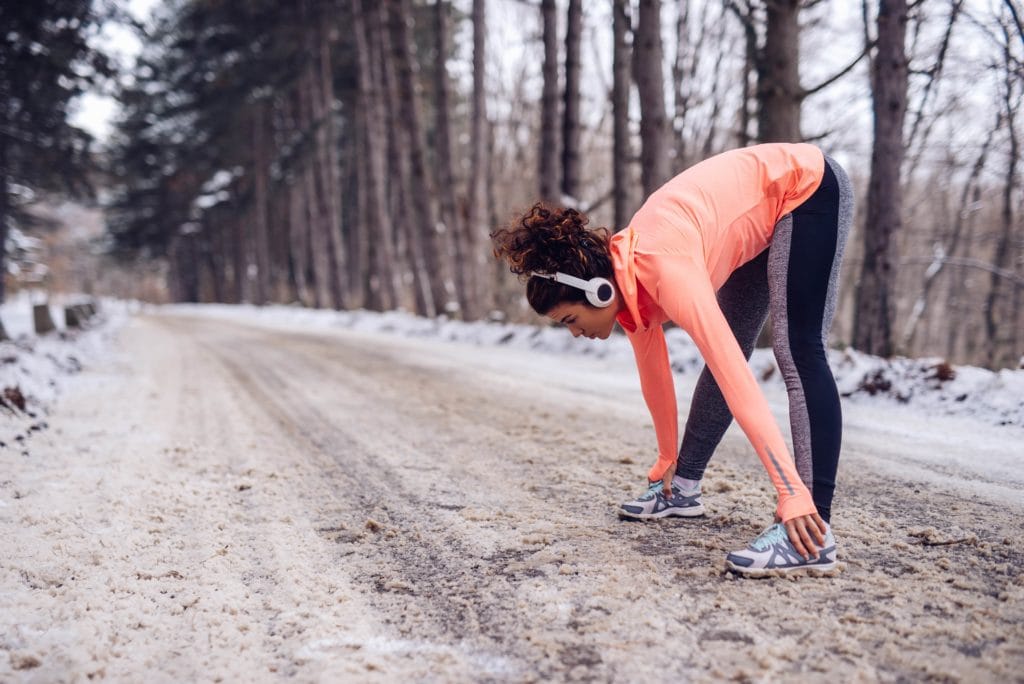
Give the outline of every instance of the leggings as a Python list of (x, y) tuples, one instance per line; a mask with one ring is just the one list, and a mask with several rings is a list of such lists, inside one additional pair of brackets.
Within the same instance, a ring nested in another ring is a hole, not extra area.
[[(841, 443), (842, 417), (837, 388), (827, 360), (827, 338), (835, 313), (840, 266), (852, 219), (852, 189), (845, 171), (827, 156), (821, 186), (800, 206), (777, 223), (768, 249), (735, 271), (717, 293), (719, 305), (748, 360), (769, 312), (773, 323), (773, 350), (787, 388), (796, 468), (823, 519), (829, 522)], [(702, 480), (705, 468), (733, 418), (713, 376), (705, 366), (696, 384), (678, 458), (677, 474), (686, 479)]]

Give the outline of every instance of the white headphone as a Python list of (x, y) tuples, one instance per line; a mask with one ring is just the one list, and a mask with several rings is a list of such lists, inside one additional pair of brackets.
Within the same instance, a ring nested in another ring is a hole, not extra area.
[(533, 276), (552, 280), (585, 291), (588, 302), (595, 307), (602, 308), (608, 307), (615, 300), (615, 288), (609, 280), (602, 277), (596, 277), (586, 280), (559, 272), (551, 274), (532, 272)]

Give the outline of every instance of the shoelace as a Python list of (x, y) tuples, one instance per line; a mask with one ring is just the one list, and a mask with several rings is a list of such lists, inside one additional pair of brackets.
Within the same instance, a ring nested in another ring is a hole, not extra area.
[(788, 535), (783, 525), (776, 523), (766, 529), (752, 542), (751, 546), (758, 551), (763, 551), (778, 542), (788, 539)]

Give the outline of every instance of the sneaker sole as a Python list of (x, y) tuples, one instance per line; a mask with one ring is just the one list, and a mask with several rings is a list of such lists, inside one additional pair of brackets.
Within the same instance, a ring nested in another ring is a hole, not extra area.
[(780, 577), (786, 577), (802, 575), (817, 576), (835, 576), (839, 568), (839, 561), (834, 561), (830, 563), (807, 566), (797, 566), (789, 568), (775, 568), (755, 569), (736, 565), (726, 559), (727, 570), (744, 577), (755, 578)]
[(634, 520), (654, 520), (663, 519), (669, 517), (684, 517), (684, 518), (704, 516), (705, 512), (703, 505), (680, 509), (665, 509), (659, 513), (643, 514), (635, 514), (619, 509), (618, 514), (620, 518)]

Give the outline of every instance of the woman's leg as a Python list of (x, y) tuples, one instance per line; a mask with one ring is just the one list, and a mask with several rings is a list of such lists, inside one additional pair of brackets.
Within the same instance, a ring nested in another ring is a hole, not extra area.
[(827, 338), (835, 312), (840, 266), (852, 218), (852, 190), (845, 172), (833, 160), (826, 159), (825, 177), (816, 193), (777, 225), (769, 251), (768, 274), (775, 354), (788, 390), (794, 455), (798, 472), (810, 490), (820, 515), (829, 522), (842, 434), (842, 418), (838, 392), (827, 359)]
[[(698, 380), (693, 395), (678, 458), (676, 475), (691, 480), (701, 480), (708, 463), (733, 418), (718, 386), (709, 370), (705, 366)], [(767, 279), (768, 250), (764, 250), (761, 254), (736, 270), (717, 293), (718, 303), (744, 354), (749, 358), (766, 319), (769, 305)]]

